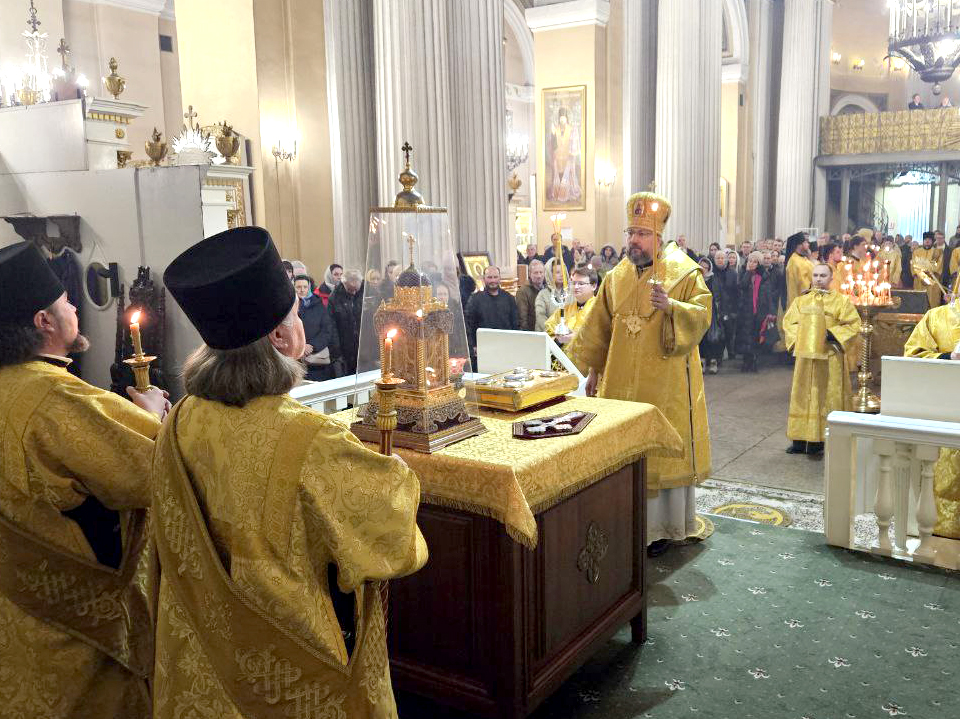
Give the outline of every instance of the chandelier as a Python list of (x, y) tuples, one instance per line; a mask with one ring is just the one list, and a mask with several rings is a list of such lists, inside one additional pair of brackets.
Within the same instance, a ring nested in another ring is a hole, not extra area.
[(888, 51), (890, 56), (903, 58), (919, 75), (924, 82), (935, 83), (934, 94), (940, 93), (939, 83), (949, 79), (960, 62), (960, 0), (888, 0), (890, 12), (890, 27)]

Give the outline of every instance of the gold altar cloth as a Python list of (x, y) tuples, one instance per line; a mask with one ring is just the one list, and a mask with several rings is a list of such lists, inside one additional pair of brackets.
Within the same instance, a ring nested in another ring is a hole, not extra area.
[[(472, 512), (493, 518), (502, 523), (511, 537), (531, 550), (538, 543), (536, 515), (647, 454), (672, 457), (683, 456), (680, 436), (658, 409), (650, 404), (598, 398), (576, 397), (542, 409), (517, 414), (482, 409), (480, 415), (488, 431), (484, 434), (467, 439), (429, 455), (402, 448), (395, 450), (419, 476), (423, 502)], [(523, 419), (565, 413), (573, 409), (594, 413), (598, 416), (578, 435), (532, 440), (515, 439), (512, 435), (512, 423)], [(331, 416), (348, 425), (356, 419), (355, 407)]]

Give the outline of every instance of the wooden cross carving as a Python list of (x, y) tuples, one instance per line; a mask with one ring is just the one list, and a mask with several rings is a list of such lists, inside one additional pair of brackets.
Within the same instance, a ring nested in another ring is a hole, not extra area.
[(188, 105), (188, 112), (184, 114), (184, 118), (188, 120), (188, 125), (190, 129), (194, 129), (193, 120), (198, 117), (198, 114), (194, 112), (192, 105)]

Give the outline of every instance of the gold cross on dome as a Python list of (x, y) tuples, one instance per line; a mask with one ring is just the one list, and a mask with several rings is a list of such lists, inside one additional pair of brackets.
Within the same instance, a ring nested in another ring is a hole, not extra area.
[(405, 162), (407, 168), (411, 167), (410, 166), (410, 155), (413, 149), (409, 142), (405, 142), (401, 148), (404, 154)]
[(38, 20), (37, 15), (37, 10), (34, 4), (34, 0), (31, 0), (29, 9), (30, 19), (26, 22), (31, 28), (35, 34), (42, 23)]
[(410, 254), (410, 264), (413, 265), (415, 264), (414, 259), (414, 249), (417, 242), (415, 238), (412, 234), (407, 234), (407, 242), (409, 246)]
[(188, 105), (188, 112), (184, 114), (184, 118), (188, 120), (188, 125), (190, 129), (194, 129), (193, 120), (198, 117), (198, 114), (194, 112), (192, 105)]

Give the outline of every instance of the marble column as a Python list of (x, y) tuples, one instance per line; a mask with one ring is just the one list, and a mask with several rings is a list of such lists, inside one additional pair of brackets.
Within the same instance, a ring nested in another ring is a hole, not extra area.
[(656, 107), (657, 85), (657, 0), (623, 0), (623, 169), (622, 173), (624, 200), (635, 192), (646, 189), (654, 178), (655, 168)]
[(723, 241), (719, 202), (720, 163), (720, 103), (722, 10), (721, 3), (696, 0), (671, 0), (659, 4), (658, 13), (655, 176), (658, 190), (672, 202), (673, 211), (664, 233), (665, 239), (673, 239), (680, 234), (686, 235), (689, 248), (705, 251), (711, 241)]
[(420, 176), (418, 188), (429, 205), (449, 207), (452, 197), (453, 177), (462, 167), (462, 162), (453, 162), (450, 111), (451, 87), (447, 35), (449, 4), (446, 0), (373, 0), (373, 40), (374, 44), (377, 180), (379, 204), (391, 205), (400, 187), (397, 178), (403, 166), (402, 145), (408, 141), (414, 148), (412, 164)]
[(774, 40), (775, 33), (773, 0), (752, 0), (748, 5), (748, 23), (750, 39), (750, 65), (748, 105), (749, 109), (752, 158), (752, 176), (753, 199), (751, 218), (751, 231), (745, 239), (762, 239), (772, 235), (772, 200), (770, 189), (773, 179), (773, 134), (774, 118), (772, 100), (772, 83), (775, 65)]
[(780, 80), (780, 100), (777, 149), (775, 225), (776, 236), (784, 239), (801, 228), (817, 226), (822, 232), (825, 219), (826, 182), (822, 171), (815, 168), (814, 160), (818, 152), (819, 118), (828, 112), (829, 92), (829, 47), (832, 19), (832, 0), (785, 0), (783, 32), (784, 38)]
[(454, 169), (452, 210), (454, 235), (460, 250), (488, 251), (494, 264), (503, 267), (515, 266), (516, 253), (508, 223), (508, 214), (505, 135), (506, 125), (503, 44), (504, 0), (472, 0), (450, 3), (448, 10), (450, 61), (452, 148), (451, 165)]
[(376, 125), (371, 120), (374, 116), (373, 42), (369, 30), (372, 23), (372, 8), (368, 0), (324, 0), (324, 22), (330, 138), (334, 220), (334, 258), (346, 267), (364, 270), (370, 207), (377, 203)]

